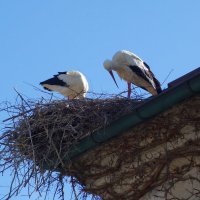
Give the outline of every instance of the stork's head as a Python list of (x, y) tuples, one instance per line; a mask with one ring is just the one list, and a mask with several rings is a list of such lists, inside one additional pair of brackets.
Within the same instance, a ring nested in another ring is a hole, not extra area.
[(112, 70), (115, 70), (115, 66), (111, 60), (105, 60), (103, 64), (105, 69), (109, 72), (115, 83), (117, 87), (118, 87), (117, 83), (113, 74)]

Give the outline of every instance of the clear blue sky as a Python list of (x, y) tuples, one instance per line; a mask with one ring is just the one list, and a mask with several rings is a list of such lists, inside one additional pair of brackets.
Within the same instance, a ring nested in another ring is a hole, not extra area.
[[(126, 84), (119, 79), (117, 79), (120, 89), (116, 87), (109, 75), (103, 68), (102, 63), (107, 58), (111, 58), (114, 53), (118, 50), (123, 49), (129, 50), (135, 53), (148, 63), (158, 79), (163, 82), (170, 71), (174, 70), (166, 82), (162, 87), (165, 88), (167, 83), (200, 66), (200, 27), (199, 23), (200, 17), (200, 0), (170, 0), (166, 1), (156, 0), (89, 0), (80, 1), (70, 0), (16, 0), (0, 0), (0, 64), (1, 74), (0, 83), (1, 87), (0, 92), (0, 102), (7, 100), (13, 102), (16, 95), (13, 88), (15, 88), (22, 93), (31, 98), (39, 98), (42, 94), (34, 90), (29, 84), (39, 87), (38, 83), (50, 77), (59, 71), (72, 70), (78, 70), (84, 73), (89, 81), (91, 92), (118, 93), (126, 89)], [(0, 186), (8, 186), (9, 182), (8, 177), (0, 177)], [(0, 188), (1, 193), (7, 192), (5, 188)], [(6, 118), (6, 115), (2, 113), (0, 119)], [(22, 200), (28, 198), (19, 197)]]

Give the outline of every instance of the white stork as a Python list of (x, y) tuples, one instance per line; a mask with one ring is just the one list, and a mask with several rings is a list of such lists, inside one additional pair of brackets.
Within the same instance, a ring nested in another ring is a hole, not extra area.
[(87, 92), (89, 88), (89, 86), (85, 76), (80, 72), (78, 71), (70, 71), (68, 72), (60, 72), (52, 78), (51, 78), (40, 83), (44, 88), (45, 89), (50, 91), (54, 91), (58, 92), (67, 97), (69, 98), (67, 99), (81, 99), (85, 97)]
[(103, 64), (105, 69), (108, 70), (114, 81), (117, 86), (118, 87), (117, 83), (113, 74), (112, 70), (116, 71), (118, 73), (119, 77), (127, 81), (128, 87), (128, 96), (130, 99), (131, 91), (131, 83), (132, 83), (141, 88), (149, 92), (153, 95), (157, 95), (157, 94), (161, 93), (162, 90), (159, 82), (151, 71), (149, 66), (137, 56), (131, 52), (130, 52), (126, 50), (121, 50), (114, 54), (112, 60), (105, 60)]

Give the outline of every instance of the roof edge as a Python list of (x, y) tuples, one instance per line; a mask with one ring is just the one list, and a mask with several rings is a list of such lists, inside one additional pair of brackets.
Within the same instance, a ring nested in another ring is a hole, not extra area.
[(80, 155), (86, 151), (91, 149), (115, 137), (120, 135), (132, 127), (166, 110), (179, 102), (200, 92), (200, 74), (197, 75), (186, 81), (174, 87), (167, 89), (160, 94), (156, 96), (152, 97), (143, 103), (135, 107), (133, 111), (129, 114), (117, 120), (108, 126), (99, 130), (84, 138), (72, 149), (70, 153), (66, 158), (66, 160), (70, 160)]

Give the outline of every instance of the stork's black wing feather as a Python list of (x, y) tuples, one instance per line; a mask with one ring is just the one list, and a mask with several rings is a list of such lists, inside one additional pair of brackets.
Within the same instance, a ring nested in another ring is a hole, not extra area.
[(45, 84), (52, 85), (63, 86), (68, 87), (68, 85), (63, 81), (59, 79), (57, 75), (54, 76), (54, 77), (44, 81), (40, 83), (41, 85)]
[(133, 66), (129, 66), (130, 68), (136, 75), (140, 77), (146, 81), (151, 84), (150, 80), (147, 78), (147, 74), (145, 74), (145, 72), (139, 67), (135, 65)]
[(155, 78), (155, 76), (151, 70), (150, 69), (149, 65), (147, 63), (143, 62), (143, 63), (149, 70), (149, 72), (151, 75), (155, 84), (156, 88), (158, 94), (162, 92), (161, 86), (159, 81)]
[(150, 68), (148, 64), (144, 62), (143, 63), (150, 71)]
[(46, 87), (44, 87), (45, 90), (52, 91), (52, 90)]

